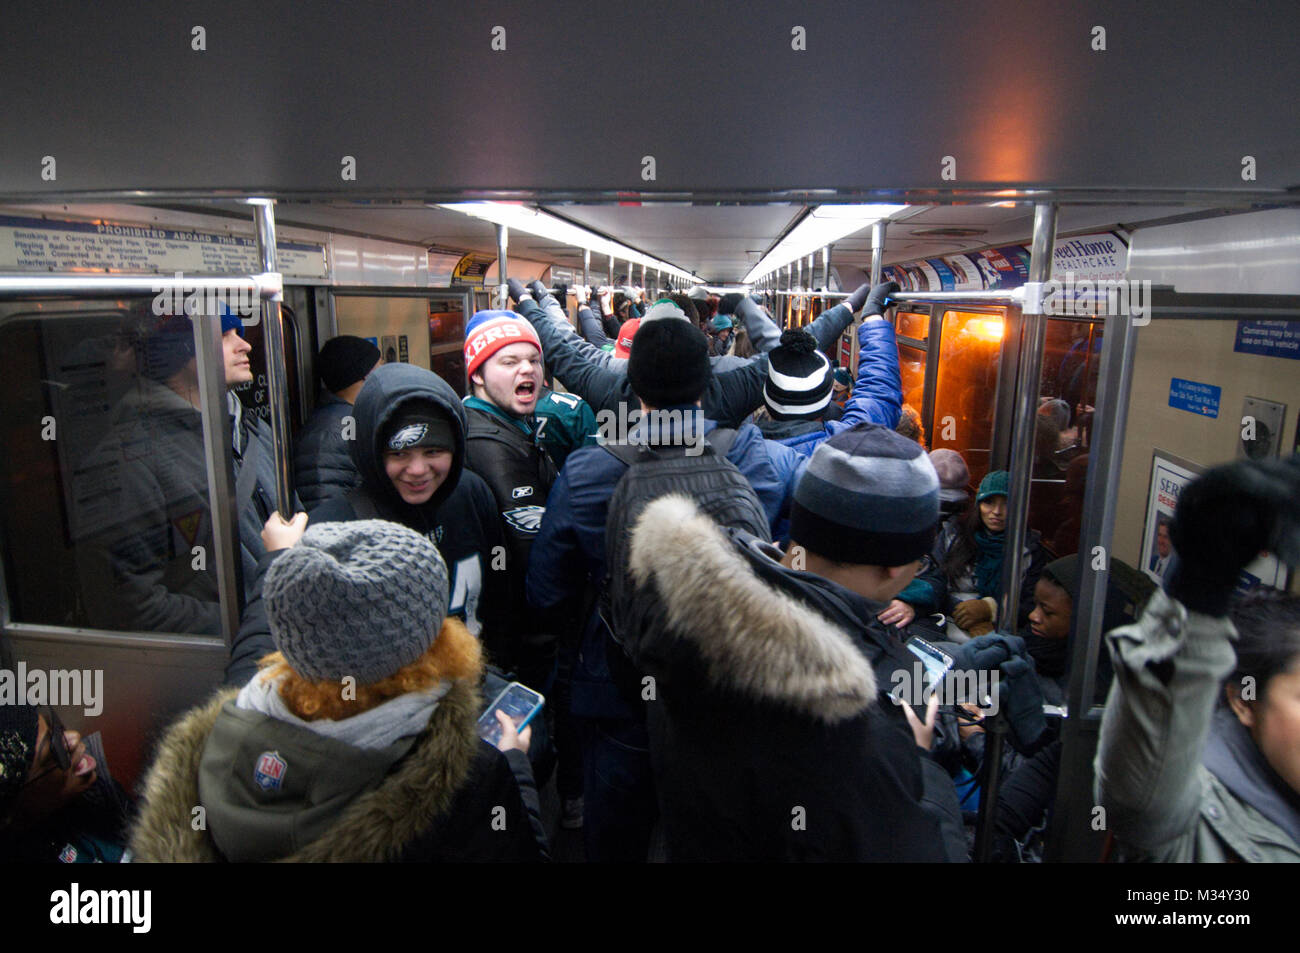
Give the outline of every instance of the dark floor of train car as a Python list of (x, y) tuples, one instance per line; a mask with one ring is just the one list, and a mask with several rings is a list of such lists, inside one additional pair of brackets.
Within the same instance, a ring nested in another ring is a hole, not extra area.
[[(583, 830), (566, 830), (560, 826), (561, 804), (554, 776), (539, 793), (540, 808), (544, 828), (547, 834), (552, 862), (560, 863), (586, 863)], [(667, 862), (666, 847), (662, 837), (662, 825), (656, 825), (652, 838), (647, 859), (651, 862)]]

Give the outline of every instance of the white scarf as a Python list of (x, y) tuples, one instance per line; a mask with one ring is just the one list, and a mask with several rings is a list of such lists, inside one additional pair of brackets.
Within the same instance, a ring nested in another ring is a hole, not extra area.
[(265, 670), (259, 672), (240, 692), (236, 699), (236, 706), (241, 709), (255, 711), (276, 719), (310, 730), (322, 736), (364, 749), (382, 749), (405, 737), (417, 734), (425, 728), (432, 713), (440, 700), (451, 688), (451, 681), (443, 680), (424, 690), (400, 695), (362, 713), (340, 720), (325, 719), (303, 720), (288, 709), (277, 690), (283, 678), (269, 679)]

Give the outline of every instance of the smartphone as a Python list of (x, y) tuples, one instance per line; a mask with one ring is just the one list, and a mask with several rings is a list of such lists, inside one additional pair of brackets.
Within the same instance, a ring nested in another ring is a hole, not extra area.
[(954, 658), (930, 643), (918, 637), (913, 637), (907, 641), (906, 646), (912, 653), (920, 659), (924, 667), (927, 690), (939, 684), (954, 664)]
[(506, 712), (513, 722), (517, 731), (522, 731), (536, 716), (544, 704), (544, 696), (518, 682), (511, 682), (506, 687), (487, 708), (477, 721), (477, 727), (479, 736), (495, 746), (501, 740), (502, 728), (495, 714), (498, 710)]

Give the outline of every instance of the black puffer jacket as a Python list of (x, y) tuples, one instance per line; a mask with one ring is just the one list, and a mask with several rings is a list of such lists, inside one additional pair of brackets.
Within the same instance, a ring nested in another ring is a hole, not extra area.
[(361, 483), (361, 477), (349, 453), (350, 440), (344, 438), (346, 421), (353, 413), (352, 405), (327, 392), (323, 401), (297, 436), (294, 457), (295, 481), (299, 497), (309, 513), (326, 499), (343, 495)]

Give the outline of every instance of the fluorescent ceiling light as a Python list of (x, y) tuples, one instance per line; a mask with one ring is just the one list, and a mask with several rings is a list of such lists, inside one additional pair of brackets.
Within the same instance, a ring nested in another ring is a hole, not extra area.
[(746, 284), (750, 284), (786, 265), (804, 258), (824, 247), (853, 234), (880, 220), (889, 218), (907, 209), (906, 205), (824, 205), (815, 208), (752, 268), (742, 281)]
[(647, 272), (655, 270), (696, 283), (702, 283), (703, 279), (689, 272), (617, 242), (612, 241), (586, 229), (534, 208), (522, 205), (490, 202), (441, 204), (437, 206), (573, 247), (590, 250), (594, 254), (612, 256), (617, 260), (629, 261), (644, 266)]

